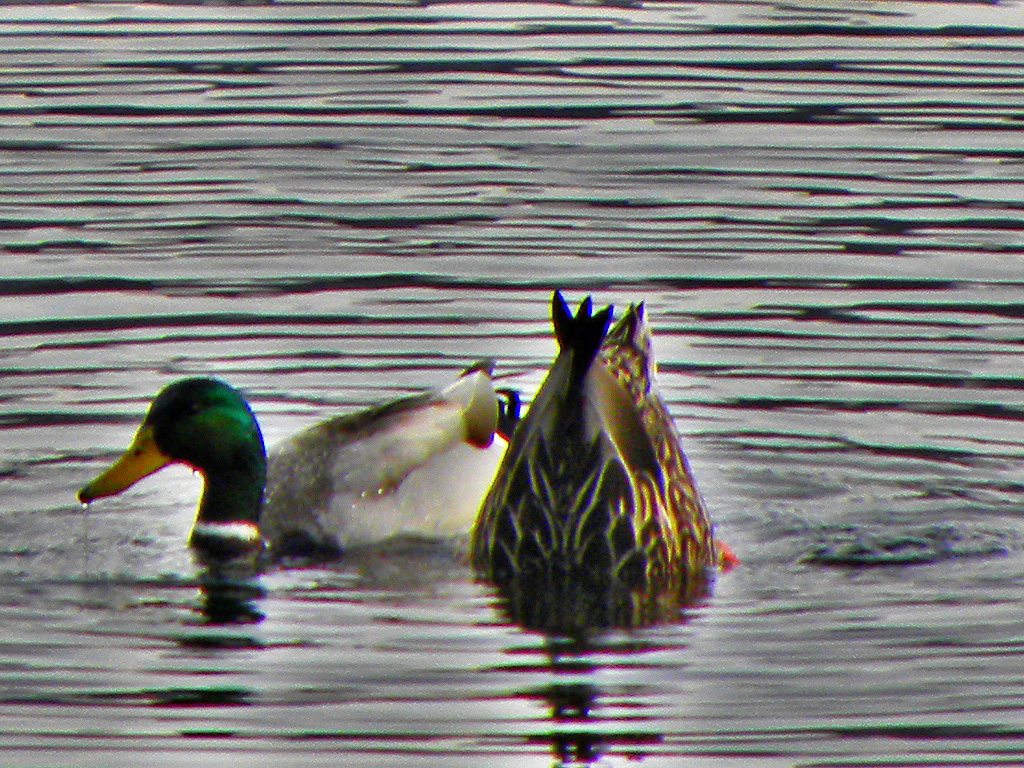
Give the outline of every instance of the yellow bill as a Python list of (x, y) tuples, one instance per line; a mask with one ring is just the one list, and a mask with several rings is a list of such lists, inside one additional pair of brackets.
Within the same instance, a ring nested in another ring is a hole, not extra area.
[(157, 447), (154, 437), (152, 425), (144, 425), (138, 431), (125, 453), (106, 470), (81, 489), (78, 494), (78, 499), (83, 503), (88, 503), (95, 499), (118, 494), (139, 480), (153, 473), (173, 461)]

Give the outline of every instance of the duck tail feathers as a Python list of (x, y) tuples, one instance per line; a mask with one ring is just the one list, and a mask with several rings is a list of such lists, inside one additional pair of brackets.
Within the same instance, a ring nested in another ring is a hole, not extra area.
[(489, 377), (493, 377), (496, 361), (492, 358), (481, 358), (471, 364), (463, 370), (461, 376), (467, 376), (474, 373), (479, 372), (485, 373)]
[(612, 315), (612, 307), (608, 306), (594, 313), (592, 299), (588, 296), (581, 303), (574, 317), (559, 290), (555, 291), (552, 300), (552, 321), (556, 338), (560, 348), (560, 354), (570, 353), (572, 357), (572, 382), (576, 385), (582, 382), (606, 335)]

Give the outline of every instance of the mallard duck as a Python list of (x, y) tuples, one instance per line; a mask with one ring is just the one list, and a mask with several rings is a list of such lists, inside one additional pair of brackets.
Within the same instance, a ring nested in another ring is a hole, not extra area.
[(506, 391), (508, 407), (502, 408), (490, 377), (490, 364), (480, 363), (467, 371), (452, 385), (316, 424), (286, 441), (267, 458), (258, 421), (241, 393), (215, 378), (190, 378), (170, 384), (157, 395), (128, 449), (113, 465), (80, 490), (77, 498), (84, 503), (122, 492), (142, 478), (176, 461), (201, 472), (205, 484), (189, 544), (202, 552), (231, 555), (267, 545), (271, 556), (335, 554), (347, 547), (372, 543), (397, 534), (440, 536), (467, 531), (507, 444), (493, 436), (515, 416), (516, 398)]
[(472, 531), (471, 556), (478, 574), (496, 584), (514, 618), (534, 628), (575, 630), (593, 626), (636, 626), (665, 620), (705, 593), (719, 562), (732, 556), (717, 550), (707, 509), (697, 490), (674, 424), (654, 382), (655, 365), (643, 305), (633, 305), (610, 330), (611, 306), (594, 313), (590, 297), (583, 301), (574, 317), (558, 291), (552, 300), (552, 321), (560, 350), (528, 411), (518, 425)]

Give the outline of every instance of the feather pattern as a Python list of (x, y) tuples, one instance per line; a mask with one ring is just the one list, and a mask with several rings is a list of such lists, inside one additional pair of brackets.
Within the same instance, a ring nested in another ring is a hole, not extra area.
[(709, 516), (696, 487), (670, 415), (654, 384), (654, 364), (643, 304), (631, 306), (622, 319), (609, 329), (611, 307), (595, 313), (588, 298), (573, 316), (557, 291), (552, 304), (553, 325), (561, 349), (528, 411), (514, 432), (509, 448), (480, 511), (472, 536), (472, 556), (477, 572), (497, 585), (513, 617), (531, 627), (564, 632), (604, 626), (636, 626), (667, 620), (706, 592), (717, 558)]

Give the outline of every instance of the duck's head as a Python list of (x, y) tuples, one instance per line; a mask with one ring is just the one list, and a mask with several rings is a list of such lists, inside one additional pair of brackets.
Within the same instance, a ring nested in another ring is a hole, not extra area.
[(249, 528), (251, 537), (259, 536), (257, 527), (266, 477), (266, 460), (263, 440), (257, 421), (243, 396), (224, 382), (210, 378), (189, 378), (172, 383), (160, 392), (152, 403), (130, 446), (117, 461), (78, 492), (78, 499), (84, 503), (120, 493), (141, 479), (172, 463), (182, 463), (200, 472), (206, 482), (191, 543), (213, 530), (227, 526), (237, 529)]

